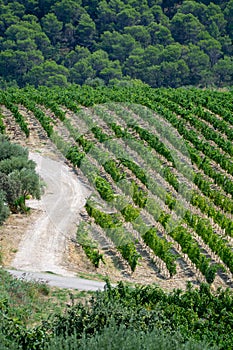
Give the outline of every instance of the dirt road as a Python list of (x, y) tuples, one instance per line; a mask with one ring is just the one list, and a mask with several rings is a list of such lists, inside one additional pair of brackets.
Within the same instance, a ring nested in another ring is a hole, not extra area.
[(53, 286), (61, 288), (72, 289), (76, 289), (80, 290), (89, 291), (103, 290), (106, 282), (102, 282), (84, 279), (80, 278), (60, 276), (52, 274), (41, 273), (37, 272), (28, 272), (13, 270), (8, 270), (8, 272), (12, 275), (17, 278), (21, 278), (27, 281), (32, 281), (34, 280), (38, 282), (46, 282), (49, 286)]
[(46, 184), (45, 191), (40, 201), (34, 200), (28, 202), (30, 207), (39, 208), (41, 211), (41, 215), (25, 234), (19, 246), (15, 257), (12, 263), (12, 267), (20, 270), (38, 272), (43, 272), (48, 271), (67, 276), (72, 275), (72, 273), (66, 270), (62, 265), (62, 258), (67, 245), (68, 239), (75, 236), (77, 221), (77, 214), (85, 204), (89, 191), (77, 178), (73, 172), (67, 166), (60, 162), (42, 156), (37, 153), (30, 153), (30, 158), (36, 162), (37, 166), (37, 171)]

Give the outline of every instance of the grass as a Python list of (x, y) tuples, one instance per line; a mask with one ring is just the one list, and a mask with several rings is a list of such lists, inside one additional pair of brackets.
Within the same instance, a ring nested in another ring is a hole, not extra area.
[(91, 273), (83, 272), (79, 272), (77, 275), (77, 277), (85, 279), (101, 281), (105, 281), (107, 280), (105, 279), (110, 277), (99, 273)]
[(7, 271), (0, 269), (0, 308), (3, 303), (7, 304), (8, 314), (10, 317), (18, 319), (23, 324), (30, 326), (37, 324), (42, 320), (46, 320), (49, 314), (54, 313), (52, 314), (60, 313), (69, 305), (87, 300), (90, 297), (91, 293), (87, 292), (62, 289), (53, 287), (49, 287), (46, 283), (26, 281), (23, 279), (17, 279), (11, 276)]

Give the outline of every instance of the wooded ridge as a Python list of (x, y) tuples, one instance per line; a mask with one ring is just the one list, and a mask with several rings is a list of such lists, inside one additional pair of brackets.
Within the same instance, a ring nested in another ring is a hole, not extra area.
[(176, 87), (188, 85), (204, 86), (227, 86), (232, 85), (233, 73), (232, 46), (233, 32), (233, 1), (205, 0), (201, 1), (131, 0), (104, 0), (100, 1), (72, 0), (26, 0), (12, 1), (0, 0), (0, 87), (17, 86), (22, 87), (26, 85), (66, 86), (70, 83), (87, 84), (94, 86), (113, 84), (120, 81), (125, 84), (131, 79), (139, 79), (153, 87)]

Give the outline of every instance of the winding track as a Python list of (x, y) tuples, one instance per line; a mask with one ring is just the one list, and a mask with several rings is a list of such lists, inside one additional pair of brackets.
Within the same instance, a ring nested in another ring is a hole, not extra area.
[(62, 259), (67, 243), (68, 239), (75, 235), (78, 213), (83, 207), (90, 192), (77, 178), (73, 172), (67, 166), (60, 162), (42, 156), (36, 153), (30, 153), (30, 158), (36, 162), (37, 166), (36, 170), (46, 184), (46, 188), (41, 200), (39, 201), (34, 200), (29, 203), (30, 206), (41, 210), (41, 215), (25, 234), (19, 246), (18, 251), (11, 265), (13, 268), (24, 271), (37, 272), (50, 272), (66, 276), (73, 276), (75, 275), (68, 271), (62, 266)]

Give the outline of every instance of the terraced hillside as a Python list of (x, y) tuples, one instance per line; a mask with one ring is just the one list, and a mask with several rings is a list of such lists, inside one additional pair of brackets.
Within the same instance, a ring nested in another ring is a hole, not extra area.
[(81, 254), (84, 264), (91, 264), (101, 272), (118, 271), (117, 278), (127, 278), (133, 281), (159, 282), (162, 286), (170, 283), (171, 287), (184, 286), (187, 281), (198, 283), (205, 280), (214, 286), (232, 286), (233, 262), (233, 156), (233, 94), (229, 92), (204, 91), (195, 89), (154, 89), (143, 86), (133, 88), (97, 88), (73, 86), (67, 89), (31, 88), (1, 92), (0, 97), (1, 112), (0, 119), (0, 129), (8, 134), (10, 138), (34, 150), (50, 148), (51, 152), (55, 152), (74, 169), (79, 179), (92, 188), (92, 193), (77, 220), (77, 236), (73, 242), (76, 247), (76, 254)]

